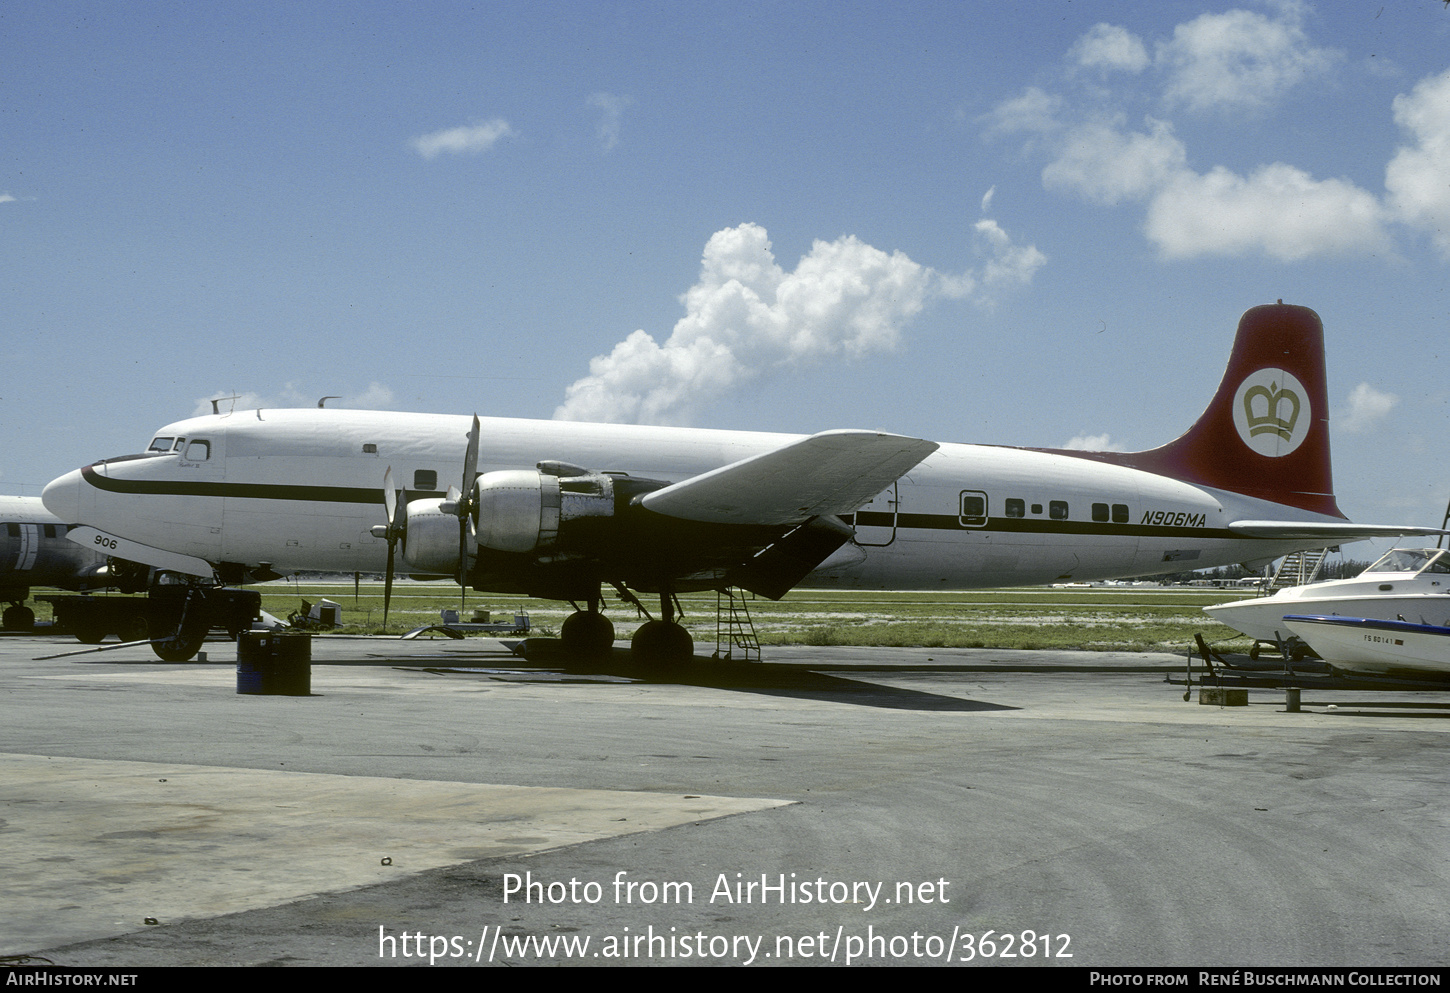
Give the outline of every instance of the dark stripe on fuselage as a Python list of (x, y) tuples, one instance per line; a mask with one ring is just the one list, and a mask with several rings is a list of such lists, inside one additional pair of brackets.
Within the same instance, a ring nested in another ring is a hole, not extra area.
[[(88, 466), (82, 469), (83, 478), (96, 488), (110, 492), (135, 495), (167, 495), (215, 498), (243, 498), (325, 503), (360, 504), (382, 504), (383, 489), (304, 485), (236, 483), (200, 481), (195, 482), (117, 479), (105, 476)], [(408, 491), (408, 500), (443, 496), (440, 491)]]
[[(1192, 528), (1062, 520), (1041, 520), (1022, 518), (989, 518), (984, 526), (966, 526), (953, 515), (868, 513), (840, 515), (845, 522), (876, 527), (921, 531), (984, 532), (1031, 535), (1080, 535), (1222, 539), (1243, 539), (1226, 528)], [(164, 480), (134, 480), (109, 478), (87, 466), (82, 469), (83, 476), (91, 485), (110, 492), (139, 495), (166, 495), (223, 498), (265, 499), (300, 502), (381, 505), (384, 497), (382, 489), (324, 486)], [(439, 492), (409, 491), (409, 500), (442, 496)]]
[[(1149, 537), (1173, 535), (1212, 538), (1243, 538), (1224, 528), (1193, 527), (1153, 525), (1115, 524), (1103, 522), (1020, 518), (988, 518), (983, 525), (965, 525), (956, 517), (948, 515), (900, 514), (894, 518), (894, 526), (899, 529), (963, 531), (987, 531), (997, 533), (1042, 534), (1074, 534)], [(841, 515), (844, 521), (866, 527), (893, 528), (893, 515), (886, 513), (864, 513), (856, 515)]]

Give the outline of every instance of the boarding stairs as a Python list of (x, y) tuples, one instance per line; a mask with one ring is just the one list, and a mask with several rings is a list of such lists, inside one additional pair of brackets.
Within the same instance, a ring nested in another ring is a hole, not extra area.
[(1281, 589), (1294, 586), (1306, 585), (1315, 581), (1328, 555), (1330, 548), (1304, 550), (1285, 556), (1268, 585), (1264, 589), (1265, 595), (1271, 595)]
[(761, 662), (761, 650), (748, 608), (748, 599), (745, 593), (732, 587), (717, 590), (717, 632), (715, 658), (736, 661)]

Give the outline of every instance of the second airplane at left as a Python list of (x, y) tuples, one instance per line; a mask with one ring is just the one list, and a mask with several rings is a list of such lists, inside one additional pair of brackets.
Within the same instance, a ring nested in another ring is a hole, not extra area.
[(45, 509), (39, 497), (0, 496), (0, 602), (7, 604), (3, 613), (3, 628), (9, 630), (31, 630), (35, 620), (34, 611), (24, 604), (34, 586), (50, 586), (75, 591), (102, 588), (117, 582), (106, 556), (98, 551), (67, 541), (68, 524)]

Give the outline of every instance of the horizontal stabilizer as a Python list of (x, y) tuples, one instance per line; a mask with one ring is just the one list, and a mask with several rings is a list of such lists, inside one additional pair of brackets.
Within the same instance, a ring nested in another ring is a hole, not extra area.
[(1394, 525), (1374, 525), (1356, 524), (1346, 521), (1340, 522), (1262, 521), (1246, 520), (1229, 523), (1228, 528), (1232, 533), (1246, 537), (1288, 540), (1322, 540), (1326, 545), (1370, 539), (1393, 538), (1404, 536), (1437, 536), (1450, 534), (1450, 531), (1435, 528)]
[(702, 522), (777, 525), (799, 523), (816, 516), (851, 513), (909, 471), (939, 447), (936, 443), (908, 437), (866, 431), (842, 430), (820, 433), (763, 454), (736, 462), (646, 494), (641, 501), (648, 510), (682, 519)]

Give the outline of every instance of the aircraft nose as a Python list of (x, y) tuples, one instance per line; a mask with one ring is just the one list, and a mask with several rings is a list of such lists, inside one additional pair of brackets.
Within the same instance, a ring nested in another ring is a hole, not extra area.
[(42, 491), (42, 501), (47, 510), (69, 524), (85, 523), (80, 520), (81, 502), (82, 475), (80, 470), (74, 470), (50, 482)]

